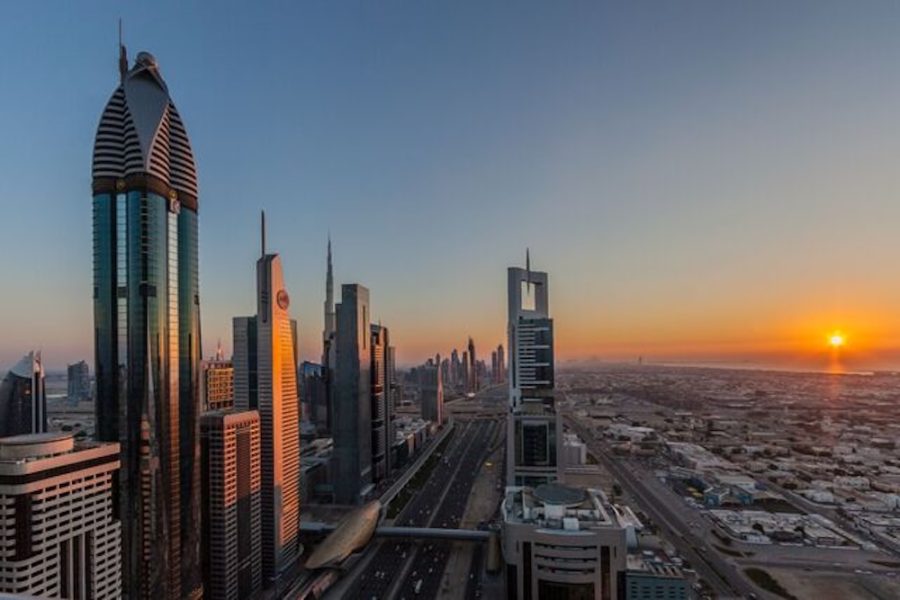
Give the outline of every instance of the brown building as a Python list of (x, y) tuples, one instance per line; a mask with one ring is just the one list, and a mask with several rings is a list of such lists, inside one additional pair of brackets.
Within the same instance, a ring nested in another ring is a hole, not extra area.
[(234, 370), (232, 362), (223, 360), (201, 361), (201, 374), (200, 393), (204, 411), (227, 410), (234, 407)]
[(205, 413), (201, 418), (202, 506), (204, 528), (202, 542), (202, 557), (205, 597), (212, 600), (236, 600), (250, 597), (262, 588), (261, 539), (260, 517), (261, 513), (260, 423), (257, 411), (216, 411)]

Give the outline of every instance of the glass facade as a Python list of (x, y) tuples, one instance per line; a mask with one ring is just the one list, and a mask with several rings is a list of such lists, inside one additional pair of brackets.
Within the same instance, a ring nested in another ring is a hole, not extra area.
[[(122, 443), (123, 468), (120, 477), (120, 501), (126, 557), (136, 557), (126, 564), (125, 583), (140, 581), (148, 593), (178, 585), (187, 591), (199, 586), (199, 532), (199, 447), (197, 441), (199, 346), (199, 305), (197, 267), (197, 214), (148, 189), (128, 189), (114, 194), (97, 194), (94, 198), (94, 290), (97, 438)], [(168, 534), (148, 544), (146, 527)], [(141, 434), (147, 437), (149, 456), (142, 454)]]
[[(46, 432), (47, 428), (46, 413), (46, 397), (44, 389), (43, 371), (33, 371), (28, 377), (26, 371), (18, 374), (10, 370), (0, 384), (0, 437)], [(27, 364), (29, 368), (33, 366), (33, 355), (30, 355), (19, 364)]]

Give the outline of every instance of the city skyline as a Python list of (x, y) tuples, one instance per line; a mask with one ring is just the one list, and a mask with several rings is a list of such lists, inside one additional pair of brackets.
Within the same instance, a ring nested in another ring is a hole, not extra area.
[[(401, 366), (462, 345), (460, 328), (488, 349), (503, 341), (503, 287), (496, 282), (505, 265), (519, 260), (526, 239), (540, 268), (553, 272), (559, 359), (722, 360), (827, 369), (832, 361), (826, 338), (836, 329), (847, 333), (842, 363), (849, 368), (900, 366), (900, 287), (882, 274), (881, 264), (900, 258), (891, 227), (900, 210), (891, 197), (899, 182), (890, 161), (900, 147), (892, 113), (897, 101), (898, 6), (885, 5), (863, 12), (835, 5), (724, 7), (699, 2), (686, 8), (561, 7), (553, 11), (466, 8), (449, 16), (439, 9), (293, 8), (262, 15), (250, 8), (220, 16), (205, 8), (91, 6), (29, 12), (25, 6), (3, 6), (3, 54), (30, 58), (8, 64), (17, 91), (0, 100), (0, 124), (27, 147), (7, 145), (0, 154), (8, 173), (0, 193), (10, 201), (35, 195), (25, 187), (39, 178), (47, 202), (21, 203), (0, 232), (0, 250), (9, 257), (27, 245), (32, 257), (4, 266), (5, 281), (32, 277), (30, 293), (3, 298), (0, 369), (10, 368), (27, 349), (41, 349), (50, 370), (91, 356), (90, 225), (84, 198), (91, 183), (85, 171), (99, 107), (115, 73), (116, 16), (121, 9), (127, 46), (152, 51), (174, 87), (202, 168), (199, 181), (209, 208), (199, 226), (205, 357), (219, 337), (230, 354), (230, 318), (252, 303), (253, 290), (229, 268), (255, 255), (252, 223), (259, 208), (269, 209), (298, 311), (301, 359), (319, 360), (323, 263), (327, 231), (332, 231), (336, 283), (357, 281), (379, 292), (377, 319), (390, 323)], [(232, 42), (238, 22), (252, 35), (256, 44)], [(54, 102), (59, 81), (66, 82), (67, 103)], [(251, 111), (256, 115), (253, 128), (232, 116)], [(341, 219), (365, 210), (369, 223)], [(163, 43), (152, 34), (161, 25), (170, 34)], [(44, 232), (42, 244), (24, 241), (36, 231)]]

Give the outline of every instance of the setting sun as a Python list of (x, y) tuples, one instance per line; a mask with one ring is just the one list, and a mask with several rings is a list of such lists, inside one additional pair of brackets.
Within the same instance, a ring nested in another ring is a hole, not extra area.
[(829, 340), (829, 345), (834, 348), (838, 348), (844, 345), (846, 341), (845, 336), (841, 333), (837, 332), (830, 335)]

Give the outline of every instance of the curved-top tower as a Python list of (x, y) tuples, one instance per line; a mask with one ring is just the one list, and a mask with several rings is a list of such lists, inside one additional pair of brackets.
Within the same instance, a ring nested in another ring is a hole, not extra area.
[(129, 70), (123, 46), (120, 58), (120, 82), (101, 115), (93, 151), (93, 238), (96, 393), (96, 438), (121, 443), (122, 468), (117, 488), (117, 504), (123, 530), (123, 581), (128, 598), (201, 598), (198, 417), (199, 411), (198, 384), (200, 349), (197, 231), (198, 189), (194, 159), (186, 131), (153, 56), (143, 51)]

